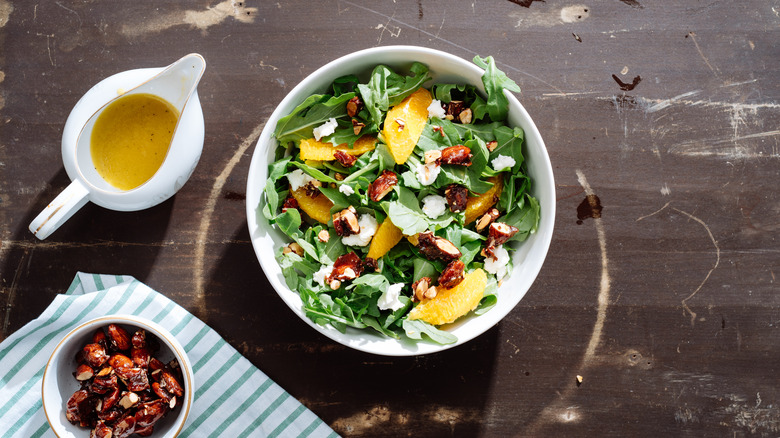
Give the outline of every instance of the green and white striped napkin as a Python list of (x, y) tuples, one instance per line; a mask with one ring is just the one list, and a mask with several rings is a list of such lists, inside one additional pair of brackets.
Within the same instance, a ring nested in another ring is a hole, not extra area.
[(54, 348), (64, 335), (85, 321), (109, 314), (129, 314), (141, 316), (154, 321), (170, 331), (184, 347), (194, 367), (196, 399), (180, 437), (337, 437), (335, 433), (314, 414), (253, 365), (209, 327), (177, 304), (131, 277), (78, 273), (66, 294), (57, 296), (43, 314), (0, 343), (0, 434), (4, 437), (55, 437), (46, 420), (41, 403), (41, 381), (45, 366)]

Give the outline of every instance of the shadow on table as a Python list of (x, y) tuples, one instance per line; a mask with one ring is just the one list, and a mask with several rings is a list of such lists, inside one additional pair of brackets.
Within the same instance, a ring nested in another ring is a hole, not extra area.
[(12, 240), (3, 242), (4, 253), (0, 270), (0, 278), (7, 293), (0, 297), (2, 308), (2, 339), (39, 315), (48, 305), (56, 294), (63, 293), (70, 284), (77, 271), (110, 274), (129, 274), (141, 281), (145, 280), (156, 260), (170, 217), (173, 203), (170, 199), (159, 205), (146, 210), (135, 212), (116, 212), (88, 203), (48, 238), (42, 241), (37, 239), (28, 229), (29, 223), (71, 182), (63, 168), (47, 182), (47, 189), (38, 195), (30, 205), (24, 219), (15, 225)]
[(498, 350), (499, 330), (495, 327), (474, 340), (440, 353), (414, 357), (387, 357), (368, 354), (340, 345), (315, 331), (297, 317), (278, 296), (264, 275), (251, 245), (245, 222), (232, 239), (237, 243), (227, 247), (206, 286), (207, 323), (263, 371), (340, 433), (353, 436), (438, 436), (442, 435), (473, 436), (478, 434), (484, 419), (490, 415), (486, 409), (492, 386), (495, 358)]

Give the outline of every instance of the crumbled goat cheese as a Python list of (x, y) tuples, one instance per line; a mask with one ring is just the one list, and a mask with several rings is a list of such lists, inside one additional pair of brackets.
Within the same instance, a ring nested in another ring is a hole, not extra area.
[(318, 142), (323, 137), (333, 134), (338, 124), (335, 118), (330, 118), (330, 119), (318, 127), (314, 128), (313, 133), (314, 137)]
[(490, 273), (495, 274), (498, 280), (503, 279), (507, 274), (507, 266), (510, 259), (508, 252), (502, 245), (500, 245), (493, 250), (494, 256), (490, 257), (486, 257), (484, 264), (485, 270)]
[(434, 99), (428, 107), (427, 109), (428, 113), (428, 118), (436, 117), (440, 119), (445, 119), (446, 113), (442, 106), (441, 101)]
[(416, 170), (416, 176), (418, 180), (422, 185), (427, 186), (431, 185), (436, 179), (440, 171), (440, 166), (434, 162), (427, 164), (418, 166)]
[(322, 286), (325, 286), (325, 279), (330, 276), (333, 270), (333, 263), (328, 265), (322, 265), (318, 271), (313, 274), (313, 278), (316, 282)]
[(508, 168), (512, 168), (517, 162), (511, 157), (499, 154), (498, 156), (491, 161), (492, 166), (495, 171), (500, 171)]
[(403, 283), (397, 283), (389, 286), (385, 292), (381, 295), (377, 303), (380, 310), (390, 310), (395, 311), (403, 307), (405, 305), (399, 300), (400, 292), (404, 285)]
[(339, 186), (339, 191), (344, 194), (348, 196), (353, 194), (355, 193), (352, 187), (347, 184), (342, 184), (340, 185)]
[(374, 217), (369, 214), (363, 214), (359, 216), (358, 224), (360, 228), (360, 233), (342, 237), (342, 244), (350, 246), (365, 246), (369, 244), (378, 227), (378, 223)]
[(315, 180), (314, 178), (305, 173), (301, 169), (297, 169), (287, 175), (287, 178), (293, 191), (297, 190), (301, 187), (305, 186), (310, 182)]
[(441, 196), (432, 194), (427, 196), (422, 199), (423, 206), (422, 207), (423, 212), (431, 219), (436, 219), (446, 211), (446, 198)]

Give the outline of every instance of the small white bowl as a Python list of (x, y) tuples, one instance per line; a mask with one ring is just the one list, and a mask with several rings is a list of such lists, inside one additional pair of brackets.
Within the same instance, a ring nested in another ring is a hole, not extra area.
[(194, 378), (192, 366), (181, 344), (166, 330), (152, 321), (132, 315), (110, 315), (85, 322), (67, 334), (55, 348), (45, 368), (42, 384), (42, 403), (46, 417), (55, 434), (61, 438), (75, 438), (88, 437), (91, 430), (69, 423), (65, 415), (65, 406), (72, 394), (81, 387), (73, 375), (78, 365), (75, 359), (77, 352), (90, 343), (94, 332), (99, 328), (104, 328), (111, 324), (117, 324), (123, 327), (131, 334), (140, 328), (157, 337), (161, 349), (153, 356), (165, 363), (174, 358), (178, 359), (184, 378), (182, 383), (185, 391), (184, 400), (179, 400), (177, 408), (155, 424), (155, 430), (151, 437), (168, 438), (176, 437), (181, 431), (191, 408), (194, 397)]
[(487, 331), (511, 311), (526, 293), (540, 271), (551, 241), (554, 225), (556, 197), (552, 167), (543, 141), (532, 119), (513, 94), (505, 92), (509, 102), (508, 125), (521, 127), (525, 132), (524, 154), (532, 184), (531, 192), (541, 203), (541, 219), (537, 232), (518, 245), (513, 255), (513, 272), (498, 290), (498, 301), (495, 307), (480, 316), (467, 316), (447, 326), (447, 330), (458, 337), (456, 344), (444, 345), (387, 338), (367, 330), (348, 329), (344, 334), (329, 326), (320, 326), (309, 319), (303, 312), (300, 295), (287, 287), (280, 268), (274, 256), (278, 248), (287, 244), (287, 239), (281, 231), (268, 225), (259, 208), (268, 173), (268, 164), (273, 161), (277, 142), (272, 136), (278, 120), (287, 115), (310, 95), (325, 92), (335, 78), (354, 73), (364, 82), (378, 63), (405, 71), (416, 60), (428, 66), (433, 80), (424, 84), (426, 88), (435, 83), (473, 84), (484, 94), (481, 78), (484, 71), (472, 63), (456, 56), (438, 50), (411, 46), (387, 46), (362, 50), (337, 59), (316, 70), (297, 85), (282, 101), (266, 123), (259, 139), (251, 161), (247, 185), (246, 209), (249, 231), (256, 255), (268, 280), (285, 303), (305, 322), (324, 335), (346, 346), (370, 353), (391, 356), (407, 356), (433, 353), (459, 345)]

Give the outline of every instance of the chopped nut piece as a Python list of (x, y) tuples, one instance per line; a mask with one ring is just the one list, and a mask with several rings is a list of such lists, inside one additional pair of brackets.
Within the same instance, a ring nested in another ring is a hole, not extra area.
[(495, 150), (498, 145), (498, 142), (494, 140), (495, 141), (490, 141), (486, 143), (486, 145), (487, 149), (491, 152)]
[(284, 212), (292, 208), (292, 209), (296, 209), (300, 206), (299, 205), (297, 201), (294, 197), (290, 196), (288, 196), (285, 200), (282, 206), (282, 212)]
[(357, 212), (353, 206), (348, 207), (348, 208), (334, 214), (333, 217), (333, 224), (337, 235), (343, 237), (360, 233), (360, 228), (358, 221)]
[[(441, 126), (434, 126), (432, 129), (433, 133), (438, 132), (443, 137), (445, 137), (445, 134)], [(449, 116), (451, 121), (451, 117), (453, 116)]]
[(476, 232), (480, 232), (492, 223), (496, 219), (499, 217), (500, 213), (496, 208), (492, 208), (482, 216), (477, 222), (476, 227)]
[(365, 268), (369, 268), (373, 270), (374, 271), (378, 271), (379, 269), (378, 262), (375, 258), (368, 257), (364, 260), (363, 264)]
[(469, 108), (465, 109), (459, 113), (458, 117), (459, 121), (463, 124), (469, 124), (472, 122), (473, 114), (472, 110)]
[(583, 377), (581, 375), (577, 375), (576, 378), (577, 382), (577, 386), (579, 386), (583, 381)]
[(344, 281), (353, 280), (361, 275), (363, 271), (363, 264), (359, 257), (353, 252), (344, 254), (338, 257), (334, 263), (332, 272), (325, 281), (332, 282), (333, 280)]
[(398, 130), (399, 132), (404, 130), (406, 124), (405, 120), (400, 118), (396, 118), (395, 121), (398, 125)]
[(424, 297), (426, 299), (431, 299), (435, 298), (438, 292), (436, 286), (432, 286), (428, 288), (429, 289), (425, 292)]
[(439, 259), (446, 261), (449, 261), (460, 258), (461, 253), (453, 243), (441, 237), (436, 236), (430, 231), (422, 232), (418, 237), (418, 248), (423, 255), (430, 260)]
[(365, 126), (365, 124), (353, 118), (352, 120), (353, 130), (354, 135), (359, 135), (361, 131)]
[(108, 335), (108, 339), (115, 348), (119, 350), (125, 350), (129, 349), (131, 345), (130, 341), (130, 337), (128, 333), (125, 329), (120, 326), (116, 324), (109, 324), (107, 329)]
[(319, 241), (320, 241), (324, 243), (328, 242), (330, 238), (330, 234), (328, 230), (324, 229), (319, 232), (317, 236)]
[(430, 150), (425, 152), (424, 156), (425, 164), (436, 163), (438, 163), (443, 153), (439, 150), (437, 150), (433, 149), (435, 150)]
[(77, 369), (75, 375), (76, 380), (83, 381), (91, 379), (94, 375), (94, 371), (89, 365), (85, 364), (80, 364)]
[(347, 114), (351, 117), (355, 117), (365, 105), (363, 103), (360, 98), (361, 97), (355, 96), (347, 102), (346, 106)]
[(412, 298), (416, 301), (422, 301), (424, 298), (426, 293), (430, 287), (431, 279), (428, 277), (423, 277), (418, 280), (412, 284), (412, 289), (414, 293)]
[(312, 198), (317, 197), (321, 193), (319, 189), (323, 183), (318, 180), (312, 180), (307, 183), (304, 188), (306, 195)]
[(342, 283), (338, 280), (332, 280), (329, 284), (329, 286), (332, 290), (336, 290), (340, 288), (341, 284)]
[(88, 344), (83, 348), (84, 358), (87, 364), (94, 368), (97, 368), (107, 361), (109, 357), (106, 352), (104, 346), (98, 343)]
[(457, 213), (464, 211), (466, 209), (468, 200), (468, 189), (464, 186), (457, 184), (450, 184), (445, 190), (445, 195), (450, 211)]
[(283, 248), (283, 254), (295, 253), (296, 254), (301, 257), (305, 256), (304, 255), (304, 251), (302, 247), (297, 243), (296, 242), (292, 242), (287, 246)]
[(334, 179), (338, 180), (336, 181), (341, 181), (345, 179), (345, 178), (344, 174), (339, 173), (335, 173), (334, 175)]
[(140, 398), (136, 393), (127, 391), (129, 392), (125, 392), (119, 402), (119, 405), (123, 407), (124, 409), (128, 409), (132, 407), (139, 402)]
[(465, 277), (464, 273), (465, 265), (461, 260), (453, 260), (444, 269), (438, 279), (439, 285), (447, 289), (450, 289), (458, 285)]
[(446, 104), (445, 110), (447, 115), (453, 117), (447, 118), (450, 120), (459, 115), (463, 111), (465, 106), (463, 101), (454, 100)]
[(356, 157), (342, 150), (335, 150), (334, 155), (335, 159), (343, 166), (347, 168), (352, 167), (358, 159)]
[(516, 227), (500, 222), (495, 222), (490, 225), (488, 232), (488, 237), (485, 243), (485, 245), (481, 254), (485, 256), (493, 256), (493, 251), (499, 246), (506, 242), (519, 231)]
[(385, 169), (368, 188), (368, 193), (369, 197), (372, 201), (377, 202), (392, 191), (393, 187), (399, 182), (396, 173)]
[(446, 148), (441, 151), (441, 157), (440, 162), (443, 164), (450, 164), (455, 165), (470, 166), (472, 162), (472, 156), (470, 148), (462, 145), (458, 145), (452, 146)]

